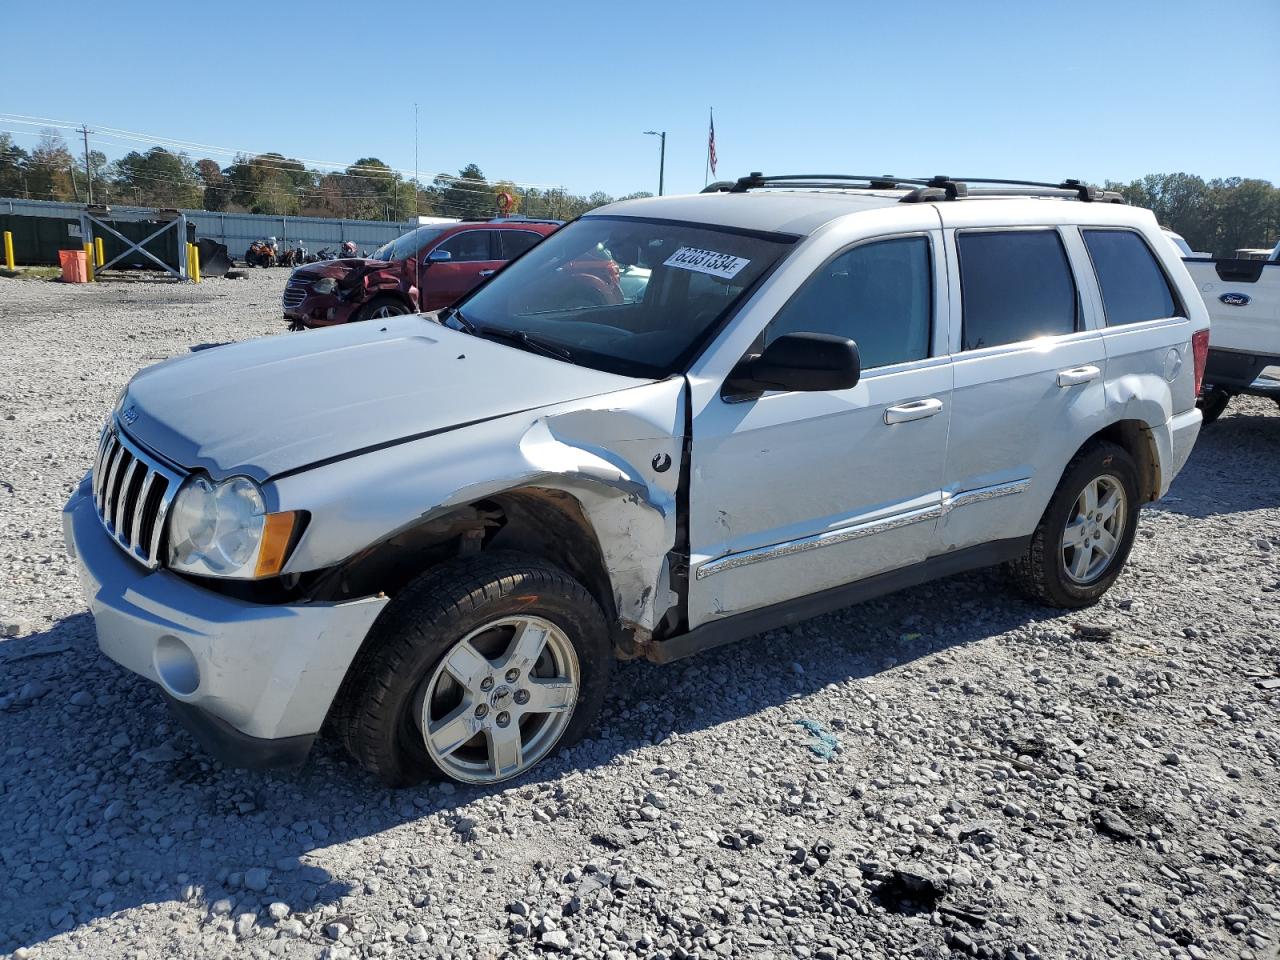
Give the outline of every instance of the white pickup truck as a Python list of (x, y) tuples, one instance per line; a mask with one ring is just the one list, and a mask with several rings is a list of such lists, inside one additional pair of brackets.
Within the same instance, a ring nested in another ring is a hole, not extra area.
[(1199, 403), (1206, 422), (1211, 422), (1222, 414), (1233, 396), (1244, 394), (1272, 397), (1280, 405), (1280, 243), (1264, 259), (1216, 259), (1184, 255), (1184, 262), (1206, 305), (1212, 322), (1207, 370)]

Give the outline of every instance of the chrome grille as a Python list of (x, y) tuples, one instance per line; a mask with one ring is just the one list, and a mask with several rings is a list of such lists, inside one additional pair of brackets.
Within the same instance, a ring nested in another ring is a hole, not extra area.
[(283, 305), (287, 308), (297, 307), (305, 300), (309, 292), (309, 288), (299, 281), (290, 281), (286, 286), (283, 295)]
[(110, 424), (103, 432), (93, 467), (93, 494), (97, 512), (108, 533), (135, 559), (152, 569), (160, 565), (165, 522), (170, 505), (183, 479), (181, 475), (163, 466)]

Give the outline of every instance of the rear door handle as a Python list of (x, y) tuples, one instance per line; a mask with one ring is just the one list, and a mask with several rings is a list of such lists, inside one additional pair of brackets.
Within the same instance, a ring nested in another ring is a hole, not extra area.
[(488, 269), (486, 270), (481, 270), (478, 275), (483, 278), (484, 277), (488, 277), (494, 274), (497, 271), (494, 269)]
[(893, 424), (919, 420), (934, 416), (943, 410), (943, 404), (941, 400), (934, 398), (928, 398), (909, 403), (887, 407), (883, 416), (885, 424)]
[(1060, 387), (1068, 387), (1087, 383), (1099, 379), (1101, 371), (1097, 365), (1086, 365), (1079, 367), (1059, 372), (1057, 382)]

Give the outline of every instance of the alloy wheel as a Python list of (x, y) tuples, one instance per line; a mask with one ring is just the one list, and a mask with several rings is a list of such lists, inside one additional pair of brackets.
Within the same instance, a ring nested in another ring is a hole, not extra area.
[(566, 634), (552, 622), (534, 615), (500, 618), (470, 632), (450, 648), (418, 694), (415, 716), (426, 750), (437, 766), (451, 778), (470, 783), (493, 783), (518, 776), (541, 760), (555, 745), (570, 722), (578, 697), (580, 678), (577, 654)]
[(1063, 532), (1061, 552), (1067, 578), (1078, 584), (1092, 583), (1108, 569), (1118, 553), (1127, 519), (1128, 505), (1124, 487), (1118, 479), (1110, 475), (1101, 475), (1088, 482), (1075, 501)]

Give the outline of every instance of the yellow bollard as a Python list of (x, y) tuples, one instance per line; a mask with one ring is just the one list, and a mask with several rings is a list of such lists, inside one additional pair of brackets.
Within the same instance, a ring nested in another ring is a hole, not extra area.
[(95, 273), (93, 244), (89, 243), (85, 243), (83, 247), (86, 257), (86, 278), (87, 282), (95, 282), (96, 278)]
[(193, 280), (197, 284), (201, 282), (199, 258), (199, 253), (197, 245), (188, 243), (189, 270)]
[(4, 231), (3, 235), (4, 255), (7, 268), (11, 271), (15, 270), (16, 265), (15, 261), (13, 245), (12, 231)]
[(102, 267), (105, 262), (103, 237), (96, 237), (94, 241), (95, 253), (95, 263), (98, 268)]

